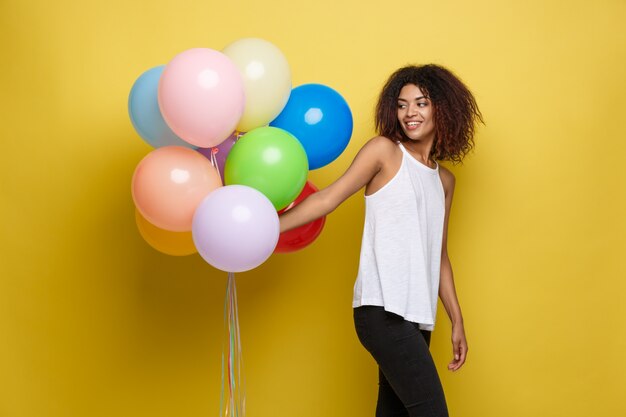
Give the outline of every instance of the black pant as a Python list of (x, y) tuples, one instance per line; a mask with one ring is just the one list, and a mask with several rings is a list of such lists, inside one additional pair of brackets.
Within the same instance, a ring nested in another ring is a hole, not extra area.
[(361, 343), (372, 355), (379, 366), (379, 390), (376, 417), (388, 417), (397, 416), (416, 417), (420, 416), (437, 417), (448, 416), (445, 398), (438, 374), (429, 350), (430, 332), (418, 329), (418, 324), (406, 321), (400, 316), (385, 311), (383, 307), (371, 306), (362, 306), (354, 309), (354, 316), (356, 331)]

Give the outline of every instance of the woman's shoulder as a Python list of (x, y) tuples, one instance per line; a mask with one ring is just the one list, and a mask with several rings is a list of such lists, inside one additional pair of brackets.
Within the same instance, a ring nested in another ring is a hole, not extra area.
[(363, 149), (367, 148), (372, 151), (381, 153), (382, 154), (387, 154), (399, 151), (397, 143), (384, 136), (376, 136), (367, 141), (363, 147)]

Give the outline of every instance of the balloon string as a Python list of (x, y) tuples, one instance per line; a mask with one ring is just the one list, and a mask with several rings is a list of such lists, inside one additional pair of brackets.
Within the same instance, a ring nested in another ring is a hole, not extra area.
[(228, 376), (229, 382), (229, 386), (230, 402), (233, 415), (235, 417), (237, 416), (237, 412), (235, 398), (236, 400), (235, 385), (235, 381), (233, 377), (234, 366), (233, 362), (234, 358), (234, 353), (233, 338), (234, 340), (233, 327), (234, 323), (233, 318), (233, 305), (232, 301), (233, 293), (232, 279), (234, 279), (230, 273), (228, 278), (229, 282), (229, 352), (229, 372)]
[(220, 417), (224, 416), (228, 414), (228, 408), (225, 409), (225, 405), (224, 401), (225, 397), (225, 380), (224, 376), (225, 368), (225, 343), (227, 335), (228, 317), (229, 286), (227, 284), (226, 292), (226, 296), (224, 302), (223, 327), (223, 331), (226, 336), (223, 340), (222, 352), (221, 371), (221, 378), (222, 384), (221, 384), (220, 407)]
[(216, 147), (212, 147), (211, 150), (210, 157), (210, 161), (212, 165), (216, 170), (221, 183), (224, 184), (221, 174), (215, 154), (216, 155), (219, 151), (220, 150)]
[[(243, 365), (237, 301), (236, 288), (234, 273), (229, 273), (225, 300), (224, 315), (224, 326), (226, 331), (224, 343), (228, 342), (228, 351), (223, 343), (222, 360), (222, 384), (220, 404), (220, 417), (243, 417), (245, 414), (245, 383), (242, 372), (242, 365)], [(228, 387), (228, 398), (225, 398), (226, 392), (226, 384)]]
[(239, 383), (240, 397), (239, 395), (240, 407), (243, 416), (245, 414), (245, 379), (242, 371), (243, 367), (243, 360), (241, 339), (240, 332), (238, 310), (238, 306), (236, 284), (233, 273), (233, 283), (234, 305), (234, 311), (236, 327), (237, 353), (237, 362), (238, 360), (237, 373), (238, 371), (237, 379)]

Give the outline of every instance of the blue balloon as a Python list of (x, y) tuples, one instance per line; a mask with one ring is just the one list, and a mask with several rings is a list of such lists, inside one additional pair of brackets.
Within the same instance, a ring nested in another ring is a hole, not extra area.
[(347, 146), (352, 135), (353, 125), (352, 113), (346, 101), (341, 95), (331, 88), (320, 84), (306, 84), (294, 88), (284, 109), (270, 125), (288, 131), (300, 141), (306, 151), (310, 169), (315, 169), (325, 166), (337, 158)]
[(133, 125), (138, 134), (150, 145), (156, 148), (173, 145), (186, 147), (196, 149), (196, 147), (183, 140), (174, 133), (166, 123), (160, 111), (158, 103), (158, 84), (165, 65), (162, 65), (146, 71), (136, 80), (129, 95), (128, 108), (130, 118)]

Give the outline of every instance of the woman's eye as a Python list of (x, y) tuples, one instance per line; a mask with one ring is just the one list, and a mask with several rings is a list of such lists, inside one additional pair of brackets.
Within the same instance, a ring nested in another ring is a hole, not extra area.
[(427, 103), (425, 102), (419, 102), (418, 105), (420, 107), (426, 107), (427, 105)]
[(398, 104), (398, 107), (399, 109), (403, 109), (407, 107), (405, 104)]

